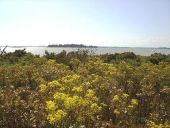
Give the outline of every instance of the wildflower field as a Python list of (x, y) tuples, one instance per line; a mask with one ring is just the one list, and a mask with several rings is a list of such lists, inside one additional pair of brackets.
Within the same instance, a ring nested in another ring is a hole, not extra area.
[(165, 55), (156, 53), (146, 57), (136, 55), (133, 53), (122, 53), (98, 55), (91, 54), (85, 50), (81, 50), (67, 53), (65, 50), (58, 54), (46, 52), (42, 57), (28, 53), (23, 50), (17, 50), (12, 53), (5, 53), (0, 55), (0, 127), (3, 128), (170, 128), (170, 55)]

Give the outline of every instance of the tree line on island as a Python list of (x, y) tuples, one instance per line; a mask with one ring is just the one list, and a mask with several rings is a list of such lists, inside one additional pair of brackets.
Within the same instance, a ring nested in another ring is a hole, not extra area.
[(51, 44), (47, 46), (50, 47), (67, 47), (80, 48), (97, 48), (97, 46), (89, 46), (82, 44)]

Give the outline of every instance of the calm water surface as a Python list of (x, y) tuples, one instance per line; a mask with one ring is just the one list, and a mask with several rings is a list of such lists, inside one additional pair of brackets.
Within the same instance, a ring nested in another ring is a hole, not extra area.
[[(97, 48), (86, 48), (90, 50), (90, 51), (92, 50), (95, 54), (100, 55), (98, 54), (113, 53), (118, 53), (129, 52), (133, 52), (138, 55), (141, 55), (148, 56), (154, 53), (157, 53), (170, 54), (170, 49), (166, 49), (150, 48), (136, 48), (130, 47), (132, 48), (126, 47), (99, 47)], [(23, 49), (25, 48), (27, 52), (30, 52), (37, 55), (42, 55), (40, 56), (44, 55), (46, 49), (48, 52), (52, 52), (59, 53), (63, 50), (68, 51), (66, 52), (77, 51), (79, 49), (86, 49), (84, 48), (73, 48), (67, 47), (69, 48), (57, 47), (7, 47), (6, 51), (8, 52), (12, 52), (16, 50), (17, 49)]]

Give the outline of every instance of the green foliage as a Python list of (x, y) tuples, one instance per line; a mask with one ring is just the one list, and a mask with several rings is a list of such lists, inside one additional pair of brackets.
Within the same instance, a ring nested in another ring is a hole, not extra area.
[(0, 56), (0, 60), (6, 62), (14, 64), (14, 63), (18, 62), (18, 60), (27, 54), (25, 50), (25, 49), (21, 50), (15, 50), (12, 54), (11, 52), (9, 53), (4, 54)]
[(125, 61), (127, 63), (135, 66), (140, 65), (142, 60), (141, 61), (141, 57), (136, 55), (132, 52), (126, 52), (124, 53), (120, 53), (110, 54), (106, 54), (99, 56), (105, 61), (103, 62), (110, 63), (120, 63), (121, 61)]
[(48, 53), (50, 52), (46, 51), (45, 52), (44, 58), (45, 57), (48, 59), (52, 59), (56, 60), (57, 63), (62, 63), (71, 67), (72, 67), (72, 64), (69, 63), (73, 60), (71, 59), (76, 59), (82, 62), (85, 62), (89, 56), (90, 52), (89, 50), (82, 50), (74, 51), (67, 53), (64, 49), (63, 51), (57, 54), (53, 53)]
[(155, 53), (153, 54), (149, 57), (149, 61), (154, 64), (157, 64), (163, 61), (166, 62), (170, 62), (170, 55), (167, 55), (159, 53)]
[(154, 64), (158, 64), (160, 61), (165, 60), (166, 55), (164, 55), (159, 53), (155, 53), (150, 56), (150, 61)]

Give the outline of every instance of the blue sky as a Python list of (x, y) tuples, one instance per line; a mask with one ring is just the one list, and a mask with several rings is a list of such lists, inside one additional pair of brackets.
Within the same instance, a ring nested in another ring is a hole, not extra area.
[(56, 43), (82, 43), (87, 45), (110, 46), (150, 47), (170, 47), (170, 0), (0, 0), (0, 45), (46, 45)]

